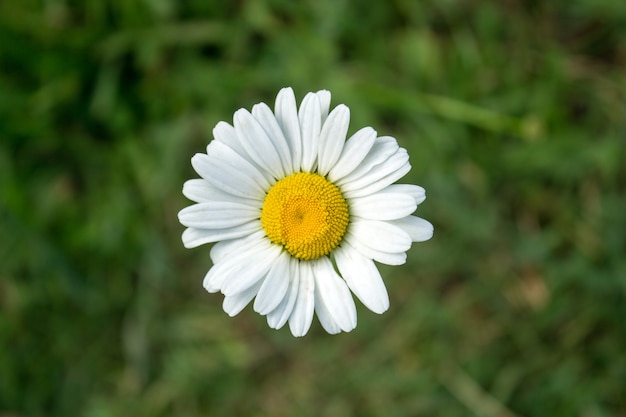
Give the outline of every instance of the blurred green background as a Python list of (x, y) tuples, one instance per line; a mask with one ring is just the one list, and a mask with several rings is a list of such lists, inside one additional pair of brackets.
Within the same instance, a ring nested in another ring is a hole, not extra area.
[[(576, 416), (587, 417), (626, 416), (626, 2), (619, 0), (538, 1), (425, 0), (216, 1), (136, 0), (4, 0), (0, 10), (0, 416), (486, 416)], [(272, 106), (276, 93), (283, 86), (292, 86), (298, 98), (323, 87), (333, 92), (333, 104), (346, 103), (352, 110), (351, 132), (369, 124), (382, 135), (394, 135), (409, 151), (413, 168), (405, 180), (425, 186), (429, 197), (417, 212), (435, 224), (434, 239), (413, 246), (406, 266), (382, 269), (390, 293), (391, 309), (380, 317), (359, 306), (359, 325), (352, 333), (329, 337), (316, 321), (306, 338), (294, 339), (287, 328), (275, 332), (249, 307), (232, 320), (221, 309), (222, 295), (205, 293), (201, 280), (210, 266), (209, 245), (188, 251), (182, 247), (177, 212), (189, 203), (181, 194), (182, 182), (195, 176), (189, 158), (204, 149), (218, 120), (231, 121), (234, 110), (263, 100)]]

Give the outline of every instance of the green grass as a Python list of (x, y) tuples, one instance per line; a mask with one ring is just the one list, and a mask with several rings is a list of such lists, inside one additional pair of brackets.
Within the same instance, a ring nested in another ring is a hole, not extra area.
[[(0, 1), (0, 416), (192, 416), (570, 416), (593, 417), (626, 416), (626, 3), (618, 0), (537, 1), (289, 1), (61, 0)], [(194, 176), (189, 157), (204, 149), (218, 120), (231, 121), (234, 110), (264, 101), (271, 104), (282, 86), (292, 86), (298, 97), (324, 87), (333, 91), (333, 103), (351, 107), (351, 132), (368, 125), (397, 139), (409, 152), (413, 168), (406, 180), (425, 186), (429, 197), (418, 212), (436, 225), (434, 239), (413, 246), (406, 266), (383, 269), (392, 309), (380, 317), (359, 306), (359, 325), (352, 333), (329, 337), (315, 321), (307, 337), (295, 340), (286, 329), (272, 331), (250, 307), (231, 320), (221, 310), (222, 295), (206, 293), (200, 283), (210, 265), (209, 248), (183, 249), (176, 213), (188, 203), (181, 193), (182, 182)]]

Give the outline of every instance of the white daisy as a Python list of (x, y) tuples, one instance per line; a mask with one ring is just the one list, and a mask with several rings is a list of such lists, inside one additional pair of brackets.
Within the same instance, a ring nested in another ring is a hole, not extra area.
[(213, 265), (202, 283), (209, 292), (222, 292), (224, 296), (223, 309), (233, 317), (254, 299), (254, 311), (266, 316), (270, 327), (278, 329), (288, 322), (293, 336), (303, 336), (308, 332), (315, 312), (324, 330), (333, 334), (354, 329), (357, 322), (355, 305), (350, 290), (369, 309), (379, 314), (389, 309), (389, 297), (375, 262), (391, 265), (403, 264), (412, 243), (432, 238), (433, 228), (429, 221), (411, 215), (425, 198), (425, 190), (418, 185), (392, 184), (410, 171), (408, 154), (392, 136), (377, 137), (377, 132), (370, 127), (363, 128), (346, 140), (350, 115), (349, 108), (341, 104), (329, 112), (331, 94), (327, 91), (307, 94), (298, 110), (292, 88), (284, 88), (277, 95), (274, 112), (264, 103), (255, 104), (251, 112), (241, 108), (234, 115), (234, 124), (218, 123), (205, 153), (192, 156), (192, 165), (201, 178), (186, 181), (182, 194), (196, 203), (179, 211), (179, 221), (187, 227), (182, 236), (183, 244), (189, 248), (216, 241), (210, 252)]

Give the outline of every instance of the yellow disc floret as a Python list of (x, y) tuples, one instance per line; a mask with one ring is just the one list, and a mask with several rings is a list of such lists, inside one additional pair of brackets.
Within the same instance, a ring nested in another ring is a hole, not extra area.
[(348, 206), (338, 187), (320, 175), (312, 173), (299, 172), (286, 177), (275, 183), (268, 192), (261, 211), (261, 222), (267, 236), (273, 243), (281, 245), (293, 256), (302, 260), (312, 260), (328, 254), (341, 242), (349, 222)]

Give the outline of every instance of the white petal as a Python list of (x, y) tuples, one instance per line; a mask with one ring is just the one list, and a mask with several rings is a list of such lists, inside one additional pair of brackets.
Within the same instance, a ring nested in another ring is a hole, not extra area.
[(409, 195), (414, 198), (417, 205), (421, 204), (425, 200), (426, 196), (425, 189), (421, 186), (410, 184), (392, 184), (377, 193), (397, 193)]
[(240, 109), (234, 113), (234, 127), (240, 141), (250, 159), (252, 160), (264, 170), (272, 175), (276, 179), (286, 176), (280, 160), (279, 154), (272, 141), (256, 119), (245, 109)]
[(188, 228), (183, 232), (182, 237), (183, 244), (187, 248), (193, 248), (206, 243), (217, 242), (223, 240), (239, 238), (258, 231), (262, 228), (260, 221), (255, 220), (241, 225), (222, 229), (208, 229)]
[(183, 195), (190, 200), (197, 202), (202, 202), (212, 200), (214, 195), (212, 191), (216, 190), (209, 182), (203, 179), (193, 179), (186, 181), (183, 185)]
[(225, 162), (235, 169), (239, 170), (261, 186), (265, 191), (275, 182), (274, 178), (255, 163), (245, 152), (241, 153), (238, 152), (219, 141), (212, 141), (207, 147), (207, 155)]
[(285, 324), (291, 315), (299, 292), (300, 270), (300, 264), (298, 260), (294, 258), (290, 258), (290, 268), (291, 274), (288, 293), (274, 310), (267, 315), (267, 321), (270, 328), (279, 329)]
[[(257, 258), (261, 258), (271, 251), (271, 245), (265, 237), (260, 237), (256, 234), (245, 239), (237, 250), (233, 251), (227, 256), (225, 256), (210, 269), (203, 280), (203, 285), (207, 291), (212, 292), (221, 291), (227, 295), (231, 295), (241, 291), (251, 286), (254, 282), (246, 287), (248, 277), (252, 282), (255, 278), (246, 275), (244, 282), (238, 282), (240, 278), (241, 270), (250, 269), (249, 273), (253, 275), (260, 273), (265, 265), (261, 262), (257, 262)], [(227, 293), (223, 291), (225, 285), (229, 285), (230, 289)], [(233, 282), (229, 282), (230, 276), (234, 277)]]
[(283, 167), (283, 173), (286, 175), (293, 172), (292, 160), (289, 145), (275, 116), (269, 107), (264, 103), (259, 103), (252, 107), (252, 115), (254, 116), (270, 138), (277, 152)]
[(261, 284), (261, 282), (259, 282), (248, 289), (244, 291), (231, 296), (225, 296), (223, 303), (223, 309), (228, 315), (232, 317), (236, 315), (242, 311), (250, 302), (256, 295)]
[(219, 241), (212, 246), (210, 252), (210, 258), (214, 265), (233, 253), (243, 252), (246, 251), (249, 245), (256, 245), (258, 241), (265, 237), (265, 233), (260, 226), (259, 230), (251, 234), (241, 238), (232, 239)]
[(406, 174), (410, 170), (409, 157), (407, 151), (400, 147), (398, 151), (384, 162), (375, 166), (371, 170), (360, 177), (344, 183), (341, 186), (345, 196), (355, 197), (367, 195), (377, 191), (381, 190)]
[(317, 156), (319, 145), (319, 137), (321, 129), (321, 113), (319, 99), (317, 95), (313, 93), (309, 93), (304, 98), (298, 113), (301, 128), (302, 146), (302, 155), (301, 170), (305, 172), (310, 172), (314, 170), (316, 166)]
[(371, 149), (375, 142), (377, 132), (370, 127), (366, 127), (359, 130), (347, 140), (343, 148), (340, 158), (332, 168), (328, 174), (328, 178), (331, 182), (336, 183), (349, 174), (360, 165)]
[(240, 225), (259, 218), (260, 216), (260, 209), (239, 203), (226, 201), (212, 202), (198, 203), (184, 208), (178, 214), (179, 222), (185, 226), (203, 229), (222, 229)]
[(348, 198), (352, 198), (364, 196), (377, 192), (389, 186), (394, 182), (398, 180), (408, 173), (411, 168), (410, 164), (407, 162), (397, 170), (373, 182), (362, 188), (354, 190), (344, 190), (344, 196)]
[(361, 302), (369, 309), (377, 314), (381, 314), (389, 308), (389, 299), (387, 291), (381, 276), (374, 262), (361, 254), (344, 241), (339, 248), (334, 251), (335, 258), (339, 271), (349, 287)]
[(338, 326), (344, 331), (348, 332), (354, 329), (357, 323), (356, 308), (352, 297), (346, 283), (337, 273), (328, 257), (323, 257), (312, 263), (313, 271), (315, 278), (315, 290), (319, 292), (320, 298)]
[(380, 221), (357, 219), (350, 224), (350, 233), (367, 246), (377, 250), (392, 253), (405, 252), (410, 248), (412, 241), (409, 235), (403, 229), (388, 222)]
[(385, 136), (377, 138), (367, 154), (355, 169), (347, 175), (345, 175), (336, 182), (337, 186), (360, 178), (376, 166), (382, 163), (398, 152), (399, 147), (396, 140), (392, 137)]
[(261, 286), (254, 304), (254, 310), (260, 314), (265, 315), (276, 309), (287, 294), (291, 275), (290, 266), (290, 255), (284, 250), (272, 266)]
[(324, 123), (328, 115), (330, 106), (331, 98), (331, 93), (326, 90), (321, 90), (316, 92), (316, 96), (317, 95), (320, 102), (321, 118), (321, 122)]
[(237, 161), (220, 158), (203, 154), (197, 154), (192, 157), (192, 164), (197, 173), (216, 187), (230, 194), (246, 198), (262, 200), (266, 191), (269, 187), (264, 187), (259, 184), (259, 180), (264, 178), (255, 168), (242, 158)]
[(345, 142), (350, 120), (350, 113), (349, 108), (344, 105), (339, 105), (331, 112), (324, 123), (320, 133), (319, 151), (318, 158), (318, 165), (317, 169), (319, 174), (325, 176), (337, 162), (341, 154)]
[(297, 112), (295, 97), (292, 88), (282, 88), (277, 96), (275, 106), (275, 115), (287, 141), (291, 153), (292, 167), (292, 172), (299, 172), (302, 158), (302, 144), (300, 128), (300, 124)]
[(387, 265), (403, 265), (406, 261), (406, 252), (389, 252), (374, 248), (373, 248), (350, 233), (348, 232), (343, 239), (356, 249), (359, 253), (368, 258)]
[(328, 309), (324, 303), (322, 295), (317, 287), (315, 289), (315, 312), (321, 325), (325, 329), (327, 333), (332, 334), (337, 334), (341, 332), (341, 329)]
[(407, 217), (389, 222), (402, 229), (409, 234), (410, 238), (415, 242), (420, 242), (428, 240), (433, 236), (434, 228), (432, 224), (426, 220), (415, 216), (407, 216)]
[(231, 272), (237, 267), (237, 263), (233, 262), (223, 261), (211, 267), (205, 276), (203, 280), (203, 288), (210, 293), (214, 293), (220, 291), (221, 287)]
[(411, 195), (396, 193), (385, 192), (385, 193), (380, 192), (366, 196), (349, 200), (350, 211), (352, 215), (367, 219), (378, 220), (392, 220), (406, 217), (415, 211), (417, 207), (415, 200)]
[(265, 247), (260, 247), (256, 252), (253, 248), (246, 252), (245, 257), (238, 257), (238, 267), (230, 274), (221, 287), (221, 292), (226, 295), (233, 295), (247, 289), (253, 285), (266, 275), (283, 249), (278, 246), (267, 242)]
[(226, 122), (220, 121), (213, 130), (213, 135), (216, 141), (218, 141), (226, 145), (230, 148), (237, 152), (240, 156), (246, 157), (246, 153), (241, 143), (233, 126)]
[(202, 179), (192, 179), (185, 182), (183, 186), (183, 195), (189, 199), (198, 203), (212, 201), (227, 201), (236, 202), (260, 209), (263, 203), (261, 201), (238, 197), (228, 193), (214, 186), (206, 180)]
[(295, 337), (302, 337), (307, 333), (311, 325), (314, 311), (314, 291), (315, 283), (311, 266), (309, 262), (300, 262), (300, 279), (297, 297), (293, 310), (289, 318), (289, 326), (292, 333)]

